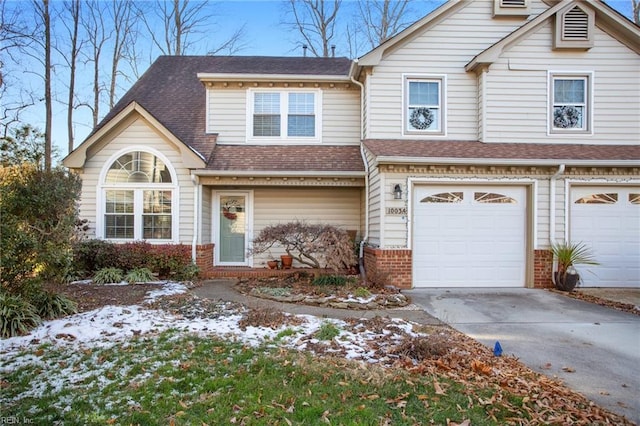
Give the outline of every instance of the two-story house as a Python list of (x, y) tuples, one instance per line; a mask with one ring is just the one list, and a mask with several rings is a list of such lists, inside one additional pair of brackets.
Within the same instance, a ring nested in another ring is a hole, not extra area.
[(280, 253), (250, 256), (251, 237), (267, 225), (295, 220), (319, 221), (355, 231), (362, 242), (366, 270), (389, 272), (395, 285), (406, 287), (546, 286), (551, 284), (551, 244), (560, 240), (583, 241), (592, 248), (599, 263), (582, 276), (586, 286), (640, 286), (640, 29), (600, 1), (478, 0), (450, 1), (356, 61), (340, 58), (262, 57), (160, 57), (87, 138), (63, 163), (83, 177), (81, 216), (90, 221), (92, 236), (115, 241), (146, 240), (157, 244), (180, 243), (192, 245), (194, 258), (207, 273), (220, 266), (264, 268), (267, 259)]

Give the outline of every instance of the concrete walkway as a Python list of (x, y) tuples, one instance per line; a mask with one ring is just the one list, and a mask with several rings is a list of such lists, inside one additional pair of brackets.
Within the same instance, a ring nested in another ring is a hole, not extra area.
[(353, 310), (329, 308), (279, 302), (250, 296), (239, 293), (233, 287), (236, 279), (216, 279), (204, 281), (201, 287), (194, 288), (191, 292), (200, 297), (215, 300), (222, 300), (242, 303), (251, 308), (262, 307), (269, 307), (292, 314), (305, 314), (325, 318), (343, 319), (348, 318), (372, 318), (377, 316), (406, 319), (405, 320), (427, 325), (443, 325), (443, 323), (425, 312), (422, 308), (415, 306), (409, 306), (405, 308), (392, 310)]
[(636, 423), (640, 423), (640, 317), (547, 291), (532, 289), (466, 289), (414, 289), (402, 292), (430, 314), (491, 348), (499, 340), (505, 354), (513, 355), (530, 368), (550, 377), (558, 377), (571, 388), (581, 393), (602, 407), (626, 417)]

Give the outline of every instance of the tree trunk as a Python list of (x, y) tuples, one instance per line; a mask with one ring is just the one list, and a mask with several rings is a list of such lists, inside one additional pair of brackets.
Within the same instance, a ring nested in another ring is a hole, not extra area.
[(45, 37), (45, 95), (45, 171), (50, 171), (52, 166), (52, 105), (51, 82), (51, 26), (49, 10), (49, 0), (42, 0), (42, 16), (44, 25)]

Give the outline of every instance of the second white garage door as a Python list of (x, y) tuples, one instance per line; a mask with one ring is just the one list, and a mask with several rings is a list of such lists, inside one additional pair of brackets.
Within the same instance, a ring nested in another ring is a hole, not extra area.
[(586, 186), (571, 188), (570, 220), (570, 241), (585, 243), (593, 252), (595, 259), (601, 264), (594, 266), (579, 266), (583, 286), (610, 287), (640, 287), (640, 187), (607, 187)]
[(413, 281), (415, 287), (523, 287), (525, 283), (526, 257), (526, 188), (511, 186), (470, 186), (426, 185), (416, 187), (414, 196), (413, 233)]

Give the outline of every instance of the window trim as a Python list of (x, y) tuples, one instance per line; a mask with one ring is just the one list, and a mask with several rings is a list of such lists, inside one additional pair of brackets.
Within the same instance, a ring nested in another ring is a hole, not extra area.
[[(579, 136), (594, 135), (594, 71), (548, 71), (547, 88), (547, 136)], [(579, 129), (558, 129), (553, 127), (554, 113), (554, 81), (557, 79), (581, 79), (585, 80), (586, 98), (585, 104), (586, 112), (583, 119), (586, 121), (583, 128)]]
[[(402, 74), (402, 106), (401, 123), (403, 136), (420, 137), (447, 137), (447, 75), (441, 74)], [(410, 130), (407, 125), (408, 121), (409, 95), (409, 84), (416, 81), (438, 81), (440, 89), (439, 93), (440, 107), (440, 130)]]
[[(289, 88), (275, 87), (273, 88), (257, 88), (247, 90), (246, 133), (246, 140), (251, 143), (260, 144), (273, 144), (274, 142), (307, 144), (310, 143), (320, 143), (322, 140), (322, 90), (318, 89), (300, 88)], [(287, 136), (288, 122), (289, 93), (314, 93), (315, 136), (309, 137), (299, 136), (291, 137)], [(280, 93), (280, 126), (281, 132), (280, 136), (254, 136), (253, 129), (255, 98), (256, 93)]]
[[(179, 200), (180, 196), (177, 174), (171, 163), (165, 155), (155, 149), (144, 146), (132, 146), (121, 149), (112, 155), (102, 166), (96, 190), (96, 226), (95, 230), (96, 238), (116, 243), (123, 243), (143, 240), (153, 244), (179, 243), (179, 226), (180, 216), (179, 208), (180, 204)], [(106, 176), (112, 164), (124, 154), (137, 151), (148, 153), (157, 157), (164, 163), (171, 176), (171, 183), (154, 183), (150, 184), (130, 183), (105, 183)], [(171, 190), (171, 239), (143, 239), (143, 194), (144, 190)], [(106, 190), (132, 190), (134, 199), (134, 238), (130, 239), (116, 238), (107, 238), (105, 232), (106, 196)]]

